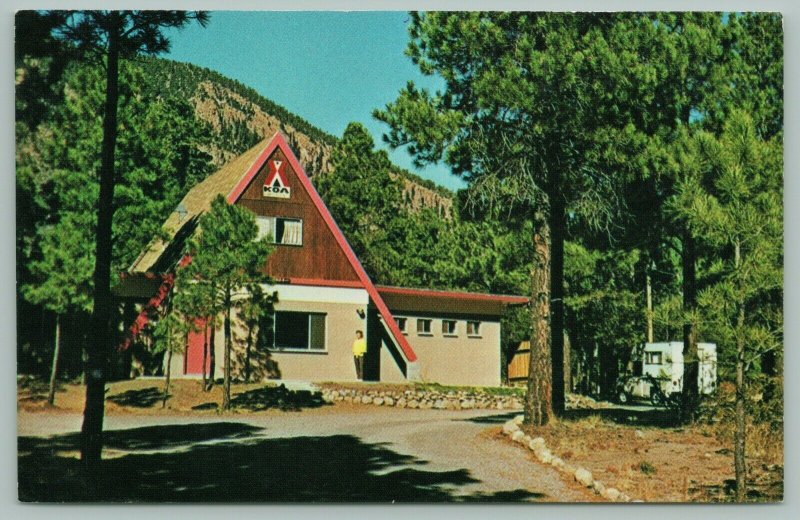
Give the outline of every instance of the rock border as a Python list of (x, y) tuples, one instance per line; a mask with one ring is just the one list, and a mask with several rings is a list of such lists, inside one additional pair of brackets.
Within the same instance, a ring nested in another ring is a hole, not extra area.
[(491, 409), (498, 410), (518, 410), (522, 408), (522, 402), (519, 397), (511, 396), (493, 395), (481, 392), (471, 392), (466, 390), (442, 392), (412, 389), (404, 390), (381, 390), (329, 388), (323, 387), (319, 390), (324, 401), (330, 403), (340, 402), (378, 406), (384, 406), (397, 408), (447, 410)]
[(594, 479), (592, 474), (587, 468), (571, 466), (554, 454), (547, 448), (545, 440), (541, 437), (533, 438), (523, 432), (520, 427), (525, 416), (519, 415), (503, 424), (502, 431), (513, 442), (521, 444), (534, 453), (538, 461), (553, 467), (562, 473), (570, 476), (584, 487), (592, 489), (595, 493), (612, 502), (635, 502), (628, 495), (612, 487), (606, 487), (604, 483)]

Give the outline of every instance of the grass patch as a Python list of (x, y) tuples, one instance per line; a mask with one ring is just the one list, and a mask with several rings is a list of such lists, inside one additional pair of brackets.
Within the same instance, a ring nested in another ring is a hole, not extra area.
[(516, 387), (483, 387), (461, 386), (453, 386), (443, 385), (436, 383), (415, 383), (414, 389), (420, 391), (428, 391), (441, 393), (456, 392), (482, 393), (487, 395), (517, 397), (522, 398), (525, 394), (525, 389)]
[(656, 469), (654, 465), (647, 461), (642, 461), (638, 463), (638, 468), (644, 475), (652, 475), (656, 473)]
[(482, 394), (490, 396), (515, 397), (522, 399), (525, 395), (526, 389), (519, 387), (489, 387), (457, 386), (443, 385), (436, 383), (419, 383), (403, 384), (359, 382), (348, 382), (344, 383), (334, 382), (322, 382), (318, 386), (327, 387), (331, 387), (355, 390), (394, 391), (402, 392), (408, 390), (419, 392), (426, 392), (446, 394), (450, 392), (466, 392), (474, 394)]

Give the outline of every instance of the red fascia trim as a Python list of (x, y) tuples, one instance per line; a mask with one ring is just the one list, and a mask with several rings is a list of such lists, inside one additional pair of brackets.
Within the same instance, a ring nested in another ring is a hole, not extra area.
[(164, 275), (155, 273), (149, 271), (142, 273), (138, 273), (134, 274), (127, 271), (119, 272), (119, 279), (126, 279), (131, 278), (137, 275), (143, 276), (146, 279), (153, 279), (162, 278), (163, 280)]
[(382, 293), (412, 296), (424, 296), (475, 301), (490, 301), (511, 304), (525, 304), (529, 302), (529, 298), (520, 296), (508, 295), (498, 295), (482, 293), (470, 293), (421, 289), (386, 286), (377, 286), (378, 291)]
[(149, 321), (151, 312), (155, 311), (169, 293), (174, 285), (175, 279), (175, 275), (171, 273), (163, 276), (163, 281), (156, 293), (148, 302), (129, 328), (125, 338), (121, 344), (117, 347), (117, 352), (122, 352), (128, 349), (135, 338)]
[[(122, 352), (128, 349), (133, 341), (138, 335), (149, 321), (151, 313), (157, 309), (172, 289), (176, 278), (175, 273), (169, 273), (161, 276), (163, 280), (156, 293), (147, 303), (128, 330), (125, 338), (117, 348), (117, 352)], [(184, 255), (178, 263), (178, 268), (182, 268), (191, 263), (192, 259), (191, 255)]]
[(298, 178), (340, 246), (357, 275), (361, 283), (370, 296), (387, 326), (403, 352), (408, 362), (413, 362), (417, 360), (417, 356), (400, 330), (394, 318), (336, 223), (302, 167), (280, 132), (277, 132), (268, 145), (227, 198), (229, 203), (235, 203), (271, 154), (278, 146), (283, 151)]
[[(308, 278), (289, 278), (288, 282), (292, 285), (320, 286), (327, 287), (358, 288), (363, 288), (361, 281), (332, 280)], [(279, 284), (282, 280), (276, 280)]]

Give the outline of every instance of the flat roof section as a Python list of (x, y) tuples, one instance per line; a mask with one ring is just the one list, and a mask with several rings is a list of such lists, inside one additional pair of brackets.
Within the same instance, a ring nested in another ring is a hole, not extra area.
[(378, 291), (392, 312), (403, 313), (454, 314), (498, 317), (502, 315), (506, 307), (510, 305), (524, 305), (529, 302), (529, 298), (521, 296), (434, 290), (386, 286), (377, 286)]

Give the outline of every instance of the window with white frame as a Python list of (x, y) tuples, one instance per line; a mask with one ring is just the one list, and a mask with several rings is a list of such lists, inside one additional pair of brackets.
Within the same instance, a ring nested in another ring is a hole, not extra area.
[(467, 321), (467, 336), (472, 337), (480, 337), (481, 333), (481, 321)]
[(420, 335), (432, 335), (431, 330), (432, 319), (417, 319), (417, 333)]
[(303, 222), (301, 219), (280, 217), (267, 217), (259, 216), (256, 220), (258, 228), (258, 239), (269, 235), (273, 244), (302, 246), (303, 242)]
[(326, 350), (326, 315), (321, 313), (296, 312), (292, 311), (276, 311), (274, 322), (274, 348), (279, 349), (322, 351)]
[(457, 336), (457, 322), (454, 320), (442, 320), (442, 334), (446, 336)]
[(662, 352), (645, 352), (645, 361), (647, 364), (660, 365), (662, 364)]

